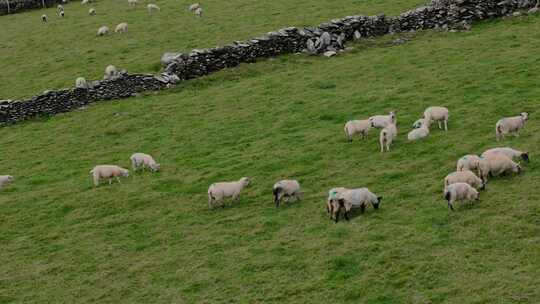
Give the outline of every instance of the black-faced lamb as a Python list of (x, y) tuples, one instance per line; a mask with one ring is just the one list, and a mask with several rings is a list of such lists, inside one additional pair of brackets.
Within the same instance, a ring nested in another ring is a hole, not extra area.
[(449, 111), (446, 107), (436, 106), (431, 106), (433, 107), (428, 107), (424, 112), (424, 118), (429, 120), (432, 121), (437, 121), (438, 123), (439, 129), (441, 129), (442, 128), (441, 123), (444, 122), (444, 130), (447, 131), (448, 127)]
[(447, 200), (449, 209), (454, 211), (454, 203), (457, 201), (479, 201), (479, 192), (468, 184), (466, 183), (455, 183), (450, 185), (444, 189), (444, 198)]
[(152, 172), (156, 172), (160, 170), (160, 164), (157, 163), (152, 156), (147, 154), (141, 153), (134, 153), (130, 158), (130, 159), (132, 163), (132, 168), (134, 172), (138, 170), (139, 169), (143, 169), (147, 168), (151, 170)]
[(274, 202), (278, 208), (280, 204), (283, 199), (288, 201), (294, 198), (296, 200), (302, 200), (302, 194), (299, 182), (295, 180), (281, 180), (274, 184), (273, 189)]
[(359, 208), (363, 214), (368, 204), (370, 204), (375, 208), (373, 209), (378, 209), (381, 201), (382, 201), (382, 197), (378, 196), (373, 193), (367, 188), (359, 188), (357, 189), (352, 189), (343, 191), (337, 194), (335, 199), (332, 200), (333, 208), (332, 206), (333, 216), (336, 223), (338, 222), (341, 211), (343, 211), (344, 217), (346, 220), (350, 220), (348, 216), (352, 208)]
[(216, 203), (225, 208), (224, 200), (227, 198), (232, 198), (232, 201), (238, 201), (241, 191), (250, 184), (250, 178), (246, 177), (242, 177), (239, 181), (231, 182), (222, 182), (211, 184), (208, 190), (209, 208), (212, 209)]
[(489, 149), (482, 153), (481, 157), (488, 157), (492, 155), (504, 155), (510, 158), (510, 159), (521, 158), (524, 162), (529, 162), (529, 153), (524, 151), (513, 149), (509, 147), (498, 147), (500, 148), (495, 148)]
[(109, 185), (112, 184), (112, 179), (115, 178), (120, 184), (121, 182), (119, 177), (129, 177), (129, 170), (120, 167), (115, 165), (98, 165), (93, 168), (90, 172), (93, 178), (94, 186), (98, 187), (100, 179), (108, 179)]
[(496, 124), (496, 136), (497, 142), (504, 138), (505, 135), (510, 134), (514, 134), (515, 136), (519, 136), (519, 130), (523, 128), (528, 120), (529, 116), (528, 112), (524, 112), (517, 116), (504, 118), (499, 120)]
[(371, 128), (371, 122), (368, 120), (353, 120), (347, 122), (344, 127), (344, 131), (348, 142), (352, 142), (353, 138), (353, 135), (358, 134), (360, 134), (362, 138), (366, 138)]

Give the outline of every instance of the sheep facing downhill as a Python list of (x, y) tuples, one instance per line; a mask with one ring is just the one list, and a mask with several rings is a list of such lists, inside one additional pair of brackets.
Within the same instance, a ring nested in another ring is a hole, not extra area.
[(392, 124), (396, 125), (397, 123), (397, 117), (395, 111), (391, 111), (388, 115), (376, 115), (369, 118), (368, 117), (369, 121), (373, 124), (371, 126), (375, 128), (384, 128), (390, 124)]
[(103, 26), (98, 29), (97, 34), (99, 36), (103, 36), (109, 34), (109, 28), (107, 26)]
[(467, 170), (465, 171), (459, 171), (451, 173), (446, 176), (444, 180), (444, 188), (445, 188), (452, 184), (459, 183), (466, 183), (475, 188), (481, 190), (485, 189), (485, 185), (484, 181), (475, 175), (472, 171)]
[(156, 172), (160, 170), (160, 164), (157, 163), (152, 156), (142, 153), (134, 153), (130, 158), (130, 159), (132, 163), (132, 167), (134, 172), (138, 170), (139, 169), (143, 169), (147, 168), (151, 170), (152, 172)]
[(160, 8), (155, 4), (148, 4), (147, 7), (147, 12), (151, 14), (155, 12), (160, 11)]
[(409, 132), (407, 137), (409, 141), (413, 141), (418, 140), (424, 138), (428, 136), (430, 132), (429, 127), (430, 124), (428, 119), (421, 119), (415, 123), (416, 126), (419, 121), (419, 127), (414, 129)]
[(215, 204), (220, 204), (223, 208), (225, 207), (224, 200), (227, 198), (232, 198), (232, 201), (238, 201), (241, 191), (251, 183), (250, 178), (246, 177), (242, 177), (239, 181), (231, 182), (222, 182), (211, 184), (208, 190), (209, 208), (212, 210)]
[(447, 131), (448, 127), (449, 111), (446, 107), (436, 106), (431, 106), (433, 107), (428, 107), (424, 112), (424, 118), (429, 120), (432, 121), (437, 121), (439, 129), (442, 129), (441, 123), (444, 122), (444, 130)]
[(481, 177), (484, 183), (487, 183), (488, 177), (491, 176), (500, 176), (509, 173), (513, 173), (520, 174), (522, 169), (520, 165), (516, 163), (506, 156), (497, 154), (495, 155), (491, 155), (485, 158), (481, 158), (480, 165), (479, 164)]
[(118, 33), (127, 33), (128, 31), (128, 24), (124, 22), (119, 24), (118, 24), (115, 29), (115, 32)]
[(390, 151), (390, 146), (395, 138), (396, 138), (398, 132), (396, 127), (395, 124), (390, 124), (383, 128), (380, 133), (379, 142), (381, 149), (381, 153), (384, 153), (385, 146), (386, 147), (386, 151)]
[(373, 193), (367, 188), (360, 188), (356, 189), (352, 189), (343, 191), (337, 194), (335, 199), (332, 200), (332, 209), (334, 220), (337, 224), (341, 211), (343, 211), (344, 217), (347, 220), (349, 220), (349, 214), (352, 208), (360, 208), (362, 214), (369, 203), (377, 210), (382, 200), (382, 196), (378, 196)]
[(352, 142), (353, 138), (352, 137), (356, 134), (360, 134), (362, 139), (366, 138), (371, 128), (371, 122), (368, 120), (351, 120), (353, 121), (349, 121), (345, 124), (344, 129), (345, 135), (348, 142)]
[(517, 116), (504, 118), (499, 120), (496, 124), (496, 138), (498, 142), (503, 139), (506, 134), (514, 134), (515, 136), (519, 136), (519, 130), (523, 128), (528, 120), (529, 115), (526, 111)]
[(0, 191), (2, 190), (4, 186), (13, 182), (14, 181), (14, 177), (10, 175), (3, 175), (1, 176), (0, 177)]
[(530, 161), (528, 152), (518, 150), (507, 147), (498, 147), (500, 148), (495, 148), (489, 149), (482, 153), (481, 157), (488, 157), (492, 155), (504, 155), (510, 158), (510, 159), (521, 158), (523, 161), (528, 162)]
[(290, 201), (293, 197), (295, 200), (301, 200), (303, 195), (300, 189), (300, 185), (298, 181), (294, 180), (281, 180), (274, 184), (273, 189), (274, 202), (278, 208), (284, 197), (286, 201)]
[(449, 209), (454, 211), (454, 203), (457, 201), (479, 201), (479, 192), (468, 184), (466, 183), (455, 183), (450, 185), (444, 189), (444, 198), (447, 200)]
[(129, 177), (129, 170), (113, 165), (98, 165), (93, 168), (90, 172), (93, 178), (94, 186), (98, 186), (101, 179), (108, 179), (109, 185), (112, 184), (112, 179), (115, 178), (121, 184), (119, 177)]
[(481, 158), (478, 156), (473, 154), (469, 154), (462, 157), (457, 161), (456, 170), (457, 171), (463, 171), (468, 170), (472, 171), (476, 170), (478, 172), (478, 176), (481, 176), (479, 168)]

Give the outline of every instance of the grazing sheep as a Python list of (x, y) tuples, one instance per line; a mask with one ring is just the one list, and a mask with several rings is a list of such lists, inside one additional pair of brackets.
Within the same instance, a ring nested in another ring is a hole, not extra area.
[(93, 176), (94, 186), (98, 187), (100, 179), (108, 179), (109, 185), (112, 184), (112, 179), (115, 178), (121, 184), (119, 177), (129, 177), (129, 170), (113, 165), (98, 165), (93, 168), (89, 173)]
[(447, 200), (449, 209), (455, 211), (453, 206), (456, 201), (462, 201), (466, 200), (471, 201), (479, 201), (479, 192), (468, 184), (466, 183), (455, 183), (450, 185), (444, 189), (444, 198)]
[(390, 151), (390, 146), (395, 138), (396, 138), (398, 132), (396, 127), (395, 124), (389, 124), (380, 132), (380, 136), (379, 141), (381, 149), (381, 153), (384, 153), (385, 146), (387, 151)]
[(223, 207), (225, 207), (224, 200), (226, 198), (232, 198), (233, 201), (237, 201), (242, 190), (250, 184), (250, 178), (246, 177), (242, 177), (239, 181), (233, 182), (223, 182), (215, 183), (210, 186), (208, 190), (209, 208), (212, 209), (215, 203), (219, 204)]
[(327, 212), (330, 216), (330, 218), (332, 218), (334, 211), (333, 201), (336, 199), (339, 194), (345, 191), (349, 190), (349, 189), (342, 187), (337, 187), (329, 190), (328, 195), (328, 197), (326, 203), (326, 208)]
[(128, 0), (128, 5), (131, 7), (135, 7), (137, 5), (138, 1), (139, 0)]
[(42, 22), (46, 23), (47, 21), (48, 23), (48, 19), (47, 15), (43, 14), (41, 17)]
[(456, 168), (456, 171), (460, 171), (471, 170), (469, 171), (477, 170), (480, 176), (479, 165), (481, 160), (479, 156), (473, 154), (469, 154), (462, 157), (458, 160)]
[(118, 24), (115, 29), (115, 32), (118, 33), (127, 33), (128, 29), (128, 24), (124, 22), (119, 24)]
[(274, 202), (278, 208), (281, 202), (284, 197), (288, 202), (291, 198), (295, 198), (295, 200), (302, 200), (302, 194), (300, 190), (300, 185), (298, 181), (294, 180), (281, 180), (274, 184), (273, 189)]
[(353, 121), (348, 121), (345, 125), (344, 129), (347, 141), (352, 143), (352, 136), (355, 134), (361, 134), (361, 138), (366, 138), (371, 128), (371, 122), (368, 120), (351, 120)]
[(517, 116), (500, 119), (496, 124), (496, 137), (499, 142), (507, 134), (513, 133), (515, 136), (519, 136), (518, 131), (524, 127), (529, 115), (526, 111)]
[(502, 147), (498, 148), (494, 148), (484, 151), (481, 156), (484, 157), (488, 157), (492, 155), (504, 155), (511, 159), (520, 158), (526, 162), (529, 162), (529, 157), (528, 152), (525, 152), (517, 150), (507, 147)]
[(189, 11), (195, 12), (199, 7), (200, 9), (200, 4), (198, 3), (193, 3), (195, 4), (191, 4), (189, 7)]
[(420, 140), (418, 139), (424, 138), (428, 136), (430, 131), (429, 127), (430, 124), (428, 119), (421, 119), (420, 121), (419, 119), (420, 125), (418, 128), (415, 128), (408, 133), (408, 140), (411, 141)]
[(130, 158), (130, 159), (132, 163), (132, 167), (134, 172), (138, 170), (139, 169), (149, 168), (152, 172), (156, 172), (160, 170), (160, 164), (156, 163), (152, 156), (142, 153), (134, 153)]
[(432, 107), (428, 107), (424, 112), (424, 117), (425, 119), (429, 119), (431, 121), (437, 121), (438, 123), (439, 129), (442, 129), (441, 122), (444, 122), (444, 130), (447, 131), (448, 126), (449, 110), (445, 107), (438, 106), (434, 106)]
[(516, 163), (506, 156), (505, 155), (495, 154), (481, 159), (479, 167), (481, 176), (480, 176), (484, 183), (487, 183), (488, 178), (491, 174), (491, 176), (498, 176), (503, 175), (507, 173), (513, 173), (520, 174), (522, 170), (520, 164)]
[(103, 36), (109, 34), (109, 28), (107, 26), (103, 26), (99, 28), (97, 34), (99, 36)]
[(59, 12), (59, 16), (62, 18), (66, 17), (65, 16), (65, 12), (63, 10)]
[(195, 14), (199, 17), (202, 17), (203, 15), (203, 9), (200, 7), (195, 10)]
[(92, 16), (96, 15), (96, 10), (94, 8), (90, 8), (88, 12), (89, 15)]
[(4, 186), (8, 184), (13, 182), (14, 181), (14, 177), (10, 175), (1, 175), (0, 178), (0, 192)]
[(459, 183), (466, 183), (477, 189), (481, 190), (485, 189), (485, 183), (471, 171), (467, 170), (465, 171), (459, 171), (451, 173), (446, 176), (444, 180), (444, 186), (445, 188), (452, 184)]
[(359, 188), (357, 189), (352, 189), (343, 191), (337, 194), (336, 198), (332, 200), (333, 208), (332, 210), (335, 222), (338, 222), (340, 213), (344, 208), (344, 216), (346, 220), (349, 220), (348, 214), (352, 208), (360, 208), (361, 212), (364, 213), (366, 206), (367, 208), (368, 203), (372, 205), (377, 210), (382, 199), (381, 195), (378, 197), (367, 188)]
[(75, 86), (76, 88), (83, 89), (88, 89), (89, 87), (89, 86), (85, 78), (81, 77), (79, 77), (76, 79)]
[(147, 7), (148, 12), (151, 14), (157, 11), (160, 11), (160, 8), (155, 4), (148, 4)]
[(369, 118), (372, 124), (371, 126), (375, 128), (383, 128), (390, 124), (392, 124), (396, 125), (397, 123), (397, 117), (395, 112), (391, 111), (388, 115), (376, 115)]

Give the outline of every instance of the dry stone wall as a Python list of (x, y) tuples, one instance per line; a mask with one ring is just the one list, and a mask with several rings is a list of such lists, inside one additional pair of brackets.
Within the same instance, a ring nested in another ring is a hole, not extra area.
[(62, 4), (65, 2), (62, 0), (0, 0), (0, 16), (3, 15), (18, 13), (27, 10), (35, 9), (39, 9), (43, 8), (43, 3), (47, 7), (55, 6), (58, 4)]
[(346, 42), (355, 39), (362, 39), (396, 33), (430, 29), (451, 30), (459, 30), (468, 29), (473, 21), (524, 13), (535, 7), (536, 0), (433, 0), (429, 4), (406, 12), (398, 16), (388, 18), (384, 15), (370, 16), (348, 16), (341, 19), (335, 19), (315, 27), (301, 28), (289, 27), (246, 41), (238, 41), (226, 46), (208, 49), (194, 50), (186, 54), (165, 54), (161, 62), (167, 65), (160, 75), (131, 75), (124, 72), (118, 79), (94, 82), (91, 89), (69, 89), (45, 92), (28, 100), (18, 101), (0, 101), (0, 123), (12, 123), (40, 115), (49, 115), (69, 111), (97, 101), (129, 97), (139, 92), (164, 89), (181, 81), (200, 77), (219, 70), (236, 66), (242, 63), (254, 62), (258, 59), (277, 56), (282, 54), (304, 52), (310, 54), (334, 54), (344, 48)]

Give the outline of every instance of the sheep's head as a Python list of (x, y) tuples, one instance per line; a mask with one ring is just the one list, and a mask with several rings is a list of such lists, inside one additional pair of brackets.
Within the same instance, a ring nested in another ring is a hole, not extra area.
[(158, 172), (160, 169), (160, 164), (157, 163), (155, 164), (150, 165), (150, 169), (154, 172)]
[(242, 177), (240, 180), (240, 182), (244, 185), (242, 186), (247, 186), (251, 183), (251, 179), (248, 177)]
[(523, 112), (521, 113), (520, 114), (521, 118), (522, 116), (523, 121), (527, 121), (528, 119), (529, 114), (527, 112)]
[(12, 182), (14, 181), (14, 177), (10, 175), (8, 176), (7, 177), (7, 181), (11, 183)]
[(122, 169), (122, 171), (121, 175), (124, 177), (129, 177), (129, 170), (126, 169)]
[(391, 111), (389, 114), (389, 115), (391, 119), (392, 123), (395, 123), (397, 118), (396, 113), (395, 111)]
[(373, 205), (374, 209), (378, 209), (381, 202), (383, 198), (382, 196), (378, 196), (377, 198), (377, 202), (375, 203), (373, 203)]
[(469, 199), (471, 200), (478, 201), (479, 199), (479, 193), (476, 189), (472, 188), (471, 189), (469, 193)]
[(515, 164), (517, 165), (513, 168), (513, 172), (519, 174), (521, 173), (522, 169), (521, 165), (519, 164)]
[(415, 129), (417, 129), (421, 127), (423, 123), (423, 119), (419, 119), (413, 123), (412, 127)]
[(521, 157), (524, 161), (528, 163), (529, 161), (529, 157), (528, 152), (523, 152), (521, 155)]

